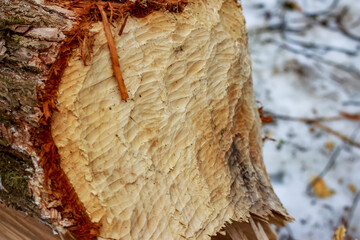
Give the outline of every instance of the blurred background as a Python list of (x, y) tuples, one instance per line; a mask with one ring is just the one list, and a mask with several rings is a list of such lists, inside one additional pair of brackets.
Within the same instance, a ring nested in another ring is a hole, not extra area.
[(343, 225), (347, 231), (346, 239), (360, 239), (360, 66), (360, 1), (352, 0), (303, 0), (291, 1), (269, 0), (242, 0), (241, 2), (246, 20), (252, 57), (254, 87), (259, 106), (263, 109), (264, 160), (275, 191), (288, 211), (296, 220), (285, 228), (279, 230), (279, 239), (332, 239), (337, 228)]

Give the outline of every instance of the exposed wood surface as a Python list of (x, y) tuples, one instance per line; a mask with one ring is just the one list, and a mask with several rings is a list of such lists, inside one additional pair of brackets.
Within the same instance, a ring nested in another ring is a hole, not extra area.
[(52, 229), (44, 223), (32, 217), (28, 216), (24, 213), (15, 210), (0, 203), (0, 239), (3, 240), (59, 240), (61, 239), (59, 235), (54, 235)]
[[(161, 11), (140, 19), (129, 17), (123, 33), (115, 39), (122, 73), (129, 96), (127, 103), (122, 101), (114, 78), (110, 55), (102, 23), (93, 24), (92, 32), (96, 33), (92, 61), (88, 66), (84, 66), (79, 52), (70, 61), (59, 86), (58, 109), (52, 120), (52, 135), (61, 155), (61, 165), (93, 221), (102, 223), (99, 239), (208, 239), (219, 231), (227, 222), (236, 221), (240, 225), (234, 225), (238, 234), (263, 239), (264, 234), (270, 239), (274, 239), (274, 233), (269, 223), (280, 225), (291, 219), (277, 198), (273, 191), (262, 161), (261, 125), (252, 87), (250, 58), (244, 19), (235, 0), (198, 0), (189, 2), (183, 13), (178, 15)], [(226, 233), (235, 235), (235, 231), (231, 230)], [(120, 29), (112, 29), (116, 34)]]
[[(240, 8), (234, 0), (191, 0), (181, 14), (170, 13), (164, 9), (142, 18), (128, 17), (126, 25), (111, 29), (129, 99), (122, 102), (114, 75), (107, 39), (101, 22), (91, 25), (95, 40), (92, 59), (88, 66), (84, 66), (79, 48), (73, 55), (61, 79), (56, 72), (67, 63), (63, 57), (65, 36), (73, 27), (74, 14), (59, 7), (47, 6), (40, 1), (15, 0), (0, 2), (0, 68), (0, 168), (0, 198), (60, 228), (71, 229), (87, 240), (97, 235), (97, 229), (88, 227), (93, 223), (101, 223), (99, 239), (211, 239), (277, 239), (271, 224), (281, 226), (291, 219), (273, 191), (262, 160), (261, 124), (252, 87), (250, 57), (244, 20)], [(11, 213), (10, 209), (1, 207), (0, 212), (0, 238), (13, 236), (17, 239), (52, 239), (46, 230), (39, 226), (37, 220)], [(60, 82), (57, 104), (58, 110), (51, 120), (51, 112), (55, 108), (52, 96), (56, 96), (57, 82), (51, 77), (54, 72)], [(57, 161), (61, 159), (61, 169)]]

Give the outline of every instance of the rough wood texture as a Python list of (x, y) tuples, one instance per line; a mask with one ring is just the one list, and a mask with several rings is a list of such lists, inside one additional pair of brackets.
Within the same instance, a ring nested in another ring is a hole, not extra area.
[[(61, 41), (66, 37), (62, 32), (70, 29), (71, 23), (65, 11), (41, 5), (31, 1), (20, 0), (0, 1), (0, 178), (2, 185), (0, 193), (0, 199), (15, 208), (23, 210), (34, 216), (41, 216), (40, 212), (36, 205), (39, 204), (40, 192), (46, 195), (42, 187), (43, 173), (38, 165), (40, 147), (35, 145), (33, 137), (39, 129), (42, 112), (38, 97), (46, 82), (48, 73), (58, 54)], [(43, 215), (47, 212), (44, 208)]]
[(10, 207), (6, 207), (0, 204), (0, 239), (3, 240), (61, 240), (60, 235), (54, 235), (53, 230), (48, 226), (38, 220), (26, 215), (23, 213), (16, 211)]
[(52, 119), (52, 134), (61, 157), (61, 165), (93, 222), (101, 222), (100, 239), (208, 239), (222, 229), (227, 222), (235, 222), (224, 229), (226, 236), (217, 235), (217, 239), (277, 239), (269, 223), (281, 226), (290, 218), (273, 191), (262, 160), (261, 148), (262, 144), (261, 127), (252, 87), (250, 57), (244, 20), (239, 6), (232, 0), (194, 0), (189, 3), (184, 12), (178, 15), (160, 11), (140, 19), (129, 17), (123, 34), (115, 39), (122, 72), (129, 95), (128, 102), (122, 102), (113, 73), (105, 35), (101, 23), (93, 24), (92, 32), (96, 33), (92, 63), (85, 67), (78, 53), (72, 58), (61, 80), (57, 106), (59, 110)]

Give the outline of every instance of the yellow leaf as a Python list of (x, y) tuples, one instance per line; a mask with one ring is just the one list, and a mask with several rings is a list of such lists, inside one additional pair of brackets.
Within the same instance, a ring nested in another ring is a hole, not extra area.
[(346, 227), (345, 229), (344, 225), (342, 225), (338, 227), (334, 235), (333, 240), (343, 240), (345, 236), (346, 231)]
[(269, 130), (268, 129), (265, 133), (265, 135), (269, 137), (273, 137), (274, 136), (274, 132), (273, 132)]
[(316, 196), (320, 198), (326, 198), (332, 196), (335, 192), (327, 187), (325, 182), (322, 178), (314, 177), (312, 180), (311, 184), (313, 189)]
[(349, 184), (348, 187), (352, 193), (356, 193), (357, 191), (357, 190), (354, 184)]
[(328, 143), (327, 141), (325, 145), (328, 150), (333, 150), (334, 146), (334, 143), (332, 141), (328, 141)]

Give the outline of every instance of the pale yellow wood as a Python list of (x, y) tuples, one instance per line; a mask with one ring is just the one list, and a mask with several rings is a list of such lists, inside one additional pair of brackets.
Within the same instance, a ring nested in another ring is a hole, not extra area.
[[(105, 35), (101, 23), (93, 24), (92, 32), (96, 33), (92, 63), (84, 67), (78, 53), (71, 59), (59, 86), (58, 111), (53, 115), (52, 134), (61, 156), (61, 165), (93, 221), (101, 221), (100, 239), (208, 239), (219, 231), (227, 221), (248, 222), (252, 213), (266, 221), (275, 222), (280, 225), (290, 219), (274, 193), (262, 162), (261, 149), (262, 144), (261, 127), (252, 87), (250, 57), (244, 19), (235, 0), (195, 0), (190, 2), (183, 13), (177, 14), (161, 11), (140, 19), (129, 17), (122, 36), (115, 39), (122, 73), (129, 95), (128, 102), (121, 101), (116, 81), (114, 77)], [(257, 226), (259, 237), (265, 233), (259, 222)]]

